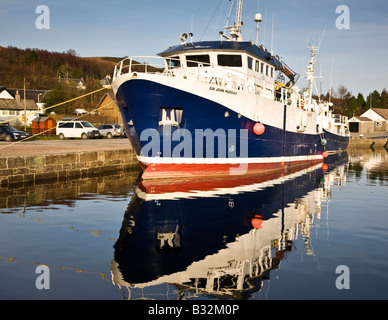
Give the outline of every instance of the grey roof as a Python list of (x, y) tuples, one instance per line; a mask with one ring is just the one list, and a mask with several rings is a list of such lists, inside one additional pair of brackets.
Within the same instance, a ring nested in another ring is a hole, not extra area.
[(44, 116), (43, 116), (41, 117), (37, 117), (32, 120), (32, 122), (43, 122), (52, 117)]
[[(5, 110), (24, 110), (24, 98), (19, 101), (15, 99), (2, 99), (1, 97), (0, 102), (0, 109)], [(26, 99), (26, 109), (29, 110), (39, 110), (38, 106), (37, 105), (34, 100)]]
[[(26, 99), (34, 100), (36, 102), (41, 101), (46, 94), (52, 90), (44, 90), (30, 89), (26, 89)], [(19, 93), (20, 97), (20, 99), (24, 99), (24, 89), (22, 88), (11, 88), (7, 90), (15, 97), (16, 97), (17, 92)]]

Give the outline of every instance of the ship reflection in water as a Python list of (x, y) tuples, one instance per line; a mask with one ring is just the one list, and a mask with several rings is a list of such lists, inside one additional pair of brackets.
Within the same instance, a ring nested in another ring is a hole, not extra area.
[(163, 284), (174, 285), (178, 299), (186, 299), (208, 295), (223, 299), (248, 299), (252, 294), (261, 290), (264, 281), (270, 279), (271, 270), (280, 268), (282, 262), (294, 248), (294, 240), (303, 236), (306, 255), (311, 253), (309, 238), (311, 224), (318, 219), (330, 196), (330, 184), (343, 182), (347, 160), (347, 153), (329, 156), (322, 164), (254, 177), (241, 177), (233, 180), (185, 181), (144, 181), (139, 184), (125, 214), (119, 237), (114, 247), (114, 259), (111, 263), (112, 282), (123, 290), (128, 290), (128, 299), (136, 298), (147, 299), (147, 295), (134, 297), (133, 292)]

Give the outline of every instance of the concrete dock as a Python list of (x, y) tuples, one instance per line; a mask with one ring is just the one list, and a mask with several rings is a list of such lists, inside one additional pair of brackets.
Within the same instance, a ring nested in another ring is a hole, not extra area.
[(97, 139), (91, 140), (51, 140), (27, 141), (16, 143), (0, 142), (0, 188), (8, 188), (14, 185), (26, 184), (51, 181), (54, 182), (62, 181), (71, 178), (85, 178), (101, 174), (114, 173), (129, 170), (140, 170), (137, 159), (128, 139)]
[[(122, 172), (130, 170), (140, 172), (140, 168), (134, 151), (128, 139), (90, 139), (86, 140), (75, 139), (71, 140), (50, 140), (28, 141), (17, 143), (12, 143), (0, 141), (0, 188), (3, 189), (9, 188), (15, 185), (36, 183), (43, 182), (57, 182), (75, 178), (85, 178), (103, 174)], [(350, 140), (349, 149), (378, 148), (383, 147), (387, 148), (388, 144), (388, 139), (379, 137), (365, 137), (353, 136)]]
[(381, 134), (373, 133), (369, 133), (361, 134), (352, 133), (351, 136), (349, 144), (349, 148), (379, 148), (381, 147), (388, 148), (388, 133), (379, 133)]

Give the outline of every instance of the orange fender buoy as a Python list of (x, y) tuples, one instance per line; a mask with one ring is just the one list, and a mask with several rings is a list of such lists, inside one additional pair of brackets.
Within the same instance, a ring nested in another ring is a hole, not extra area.
[(265, 126), (261, 123), (256, 123), (253, 128), (253, 132), (257, 135), (262, 135), (265, 131)]
[(261, 218), (263, 217), (259, 216), (261, 215), (255, 214), (251, 221), (252, 226), (256, 229), (261, 229), (262, 227), (263, 220)]

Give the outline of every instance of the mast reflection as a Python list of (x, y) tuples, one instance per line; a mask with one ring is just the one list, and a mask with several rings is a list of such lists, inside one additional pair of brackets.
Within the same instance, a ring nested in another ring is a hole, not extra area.
[(323, 164), (296, 168), (260, 176), (242, 176), (237, 179), (229, 180), (222, 179), (186, 181), (164, 181), (160, 180), (140, 182), (125, 214), (119, 237), (114, 246), (114, 259), (111, 263), (112, 280), (115, 285), (127, 291), (130, 299), (132, 290), (166, 284), (173, 284), (179, 293), (176, 299), (189, 298), (190, 294), (205, 294), (224, 299), (247, 299), (253, 293), (261, 290), (264, 280), (269, 280), (271, 270), (279, 268), (282, 261), (293, 248), (293, 241), (300, 237), (304, 238), (306, 254), (312, 253), (309, 240), (310, 228), (315, 219), (320, 219), (321, 209), (330, 197), (330, 185), (334, 183), (343, 184), (348, 157), (346, 153), (329, 156)]

